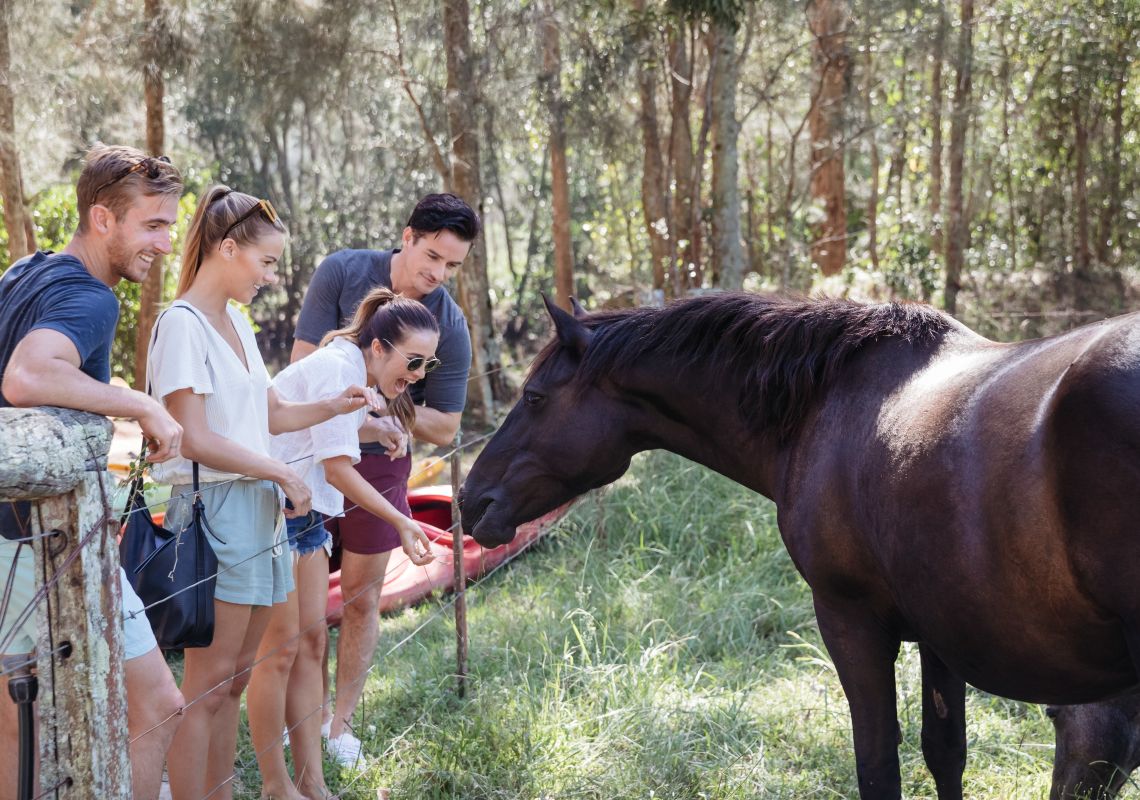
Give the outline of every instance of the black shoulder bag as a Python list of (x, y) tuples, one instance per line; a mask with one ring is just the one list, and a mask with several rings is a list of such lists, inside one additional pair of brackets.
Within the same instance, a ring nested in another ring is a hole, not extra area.
[(138, 474), (132, 480), (121, 525), (120, 559), (129, 581), (146, 607), (146, 613), (160, 647), (169, 650), (208, 646), (212, 641), (214, 625), (214, 593), (219, 562), (207, 539), (207, 532), (220, 542), (225, 543), (210, 527), (205, 517), (199, 486), (199, 463), (193, 462), (193, 484), (192, 517), (189, 525), (178, 531), (171, 531), (155, 523), (145, 502), (141, 465), (146, 453), (146, 442), (144, 438)]
[(145, 502), (141, 472), (132, 482), (124, 516), (123, 534), (120, 544), (120, 560), (130, 583), (146, 607), (146, 614), (160, 647), (166, 650), (208, 646), (212, 641), (214, 622), (214, 593), (219, 562), (207, 539), (207, 533), (224, 543), (207, 524), (199, 489), (198, 462), (193, 462), (192, 518), (188, 526), (178, 531), (171, 531), (155, 523)]

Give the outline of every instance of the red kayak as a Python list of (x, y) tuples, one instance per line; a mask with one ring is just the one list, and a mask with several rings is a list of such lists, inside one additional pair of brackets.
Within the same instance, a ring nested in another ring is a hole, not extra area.
[[(435, 560), (425, 566), (414, 566), (400, 548), (392, 551), (386, 572), (380, 603), (381, 612), (396, 610), (424, 599), (438, 589), (451, 590), (454, 584), (453, 535), (448, 529), (452, 526), (452, 505), (451, 486), (444, 485), (408, 489), (408, 499), (413, 517), (422, 527), (430, 541)], [(468, 580), (478, 578), (544, 534), (555, 521), (562, 516), (568, 506), (564, 506), (536, 520), (519, 527), (516, 537), (510, 544), (492, 549), (484, 549), (468, 536), (462, 538), (464, 566)], [(340, 584), (340, 571), (330, 573), (327, 617), (330, 625), (339, 625), (344, 602)]]
[[(387, 567), (380, 603), (381, 612), (396, 610), (423, 600), (437, 590), (451, 591), (454, 585), (453, 534), (448, 530), (452, 524), (451, 487), (447, 485), (409, 488), (408, 499), (413, 518), (421, 525), (431, 543), (434, 560), (425, 566), (414, 566), (400, 548), (392, 551)], [(487, 550), (466, 535), (462, 538), (464, 566), (468, 581), (480, 577), (543, 535), (568, 509), (568, 504), (519, 527), (515, 539), (507, 545)], [(337, 569), (330, 574), (327, 614), (329, 625), (340, 625), (344, 601), (340, 584), (340, 573)], [(161, 525), (163, 517), (161, 512), (154, 515), (155, 522)], [(333, 552), (333, 567), (337, 566), (339, 553)]]

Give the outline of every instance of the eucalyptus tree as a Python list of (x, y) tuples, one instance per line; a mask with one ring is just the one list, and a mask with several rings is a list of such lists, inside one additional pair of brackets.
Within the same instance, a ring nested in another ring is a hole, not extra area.
[(12, 81), (10, 29), (13, 0), (4, 0), (0, 5), (0, 192), (4, 205), (4, 219), (8, 237), (9, 264), (35, 249), (35, 241), (25, 203), (18, 144), (16, 139), (15, 94)]

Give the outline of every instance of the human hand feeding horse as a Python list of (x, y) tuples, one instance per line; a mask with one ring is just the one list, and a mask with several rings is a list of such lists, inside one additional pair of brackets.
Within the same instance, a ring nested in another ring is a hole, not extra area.
[[(574, 317), (549, 305), (558, 334), (534, 363), (521, 399), (475, 463), (462, 495), (463, 528), (486, 546), (510, 541), (516, 526), (623, 474), (635, 452), (661, 447), (701, 463), (775, 500), (783, 542), (812, 590), (819, 626), (850, 704), (861, 797), (900, 798), (893, 666), (901, 641), (920, 641), (923, 683), (923, 752), (942, 799), (960, 797), (965, 750), (964, 679), (989, 692), (1032, 702), (1085, 703), (1136, 690), (1140, 680), (1140, 540), (1133, 531), (1140, 511), (1140, 318), (1126, 315), (1052, 338), (1018, 344), (993, 343), (927, 306), (719, 294), (681, 300), (663, 309), (643, 308)], [(709, 406), (724, 410), (711, 420)]]

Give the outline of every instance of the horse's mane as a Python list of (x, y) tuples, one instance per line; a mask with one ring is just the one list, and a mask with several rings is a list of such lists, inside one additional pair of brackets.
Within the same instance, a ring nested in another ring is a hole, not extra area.
[[(853, 353), (866, 344), (885, 337), (896, 337), (915, 344), (931, 341), (950, 328), (950, 319), (929, 306), (909, 303), (867, 305), (848, 300), (778, 297), (744, 293), (719, 293), (682, 299), (663, 307), (646, 307), (591, 313), (580, 320), (594, 334), (579, 367), (578, 378), (589, 383), (651, 354), (662, 360), (662, 369), (677, 370), (702, 362), (711, 381), (722, 382), (731, 374), (745, 373), (738, 402), (750, 426), (784, 441), (794, 434), (807, 411)], [(530, 372), (537, 371), (560, 346), (556, 338), (539, 354)]]

